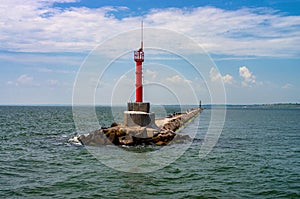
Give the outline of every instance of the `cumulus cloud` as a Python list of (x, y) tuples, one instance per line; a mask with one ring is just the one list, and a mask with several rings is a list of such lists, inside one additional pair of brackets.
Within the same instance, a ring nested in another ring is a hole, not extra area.
[(213, 67), (210, 70), (210, 78), (212, 82), (222, 81), (226, 84), (233, 84), (234, 81), (233, 76), (232, 76), (228, 74), (227, 74), (223, 76)]
[(53, 73), (68, 74), (75, 74), (76, 72), (77, 71), (69, 70), (57, 70), (46, 68), (38, 68), (36, 69), (38, 72), (45, 73)]
[(223, 75), (223, 79), (224, 83), (228, 84), (232, 84), (233, 82), (233, 76), (232, 76), (228, 74), (227, 73), (224, 77)]
[[(145, 27), (153, 27), (169, 29), (180, 32), (192, 38), (212, 53), (239, 56), (254, 56), (295, 57), (299, 56), (300, 40), (300, 16), (286, 16), (273, 10), (260, 8), (254, 9), (224, 10), (219, 8), (209, 7), (200, 7), (196, 8), (177, 8), (155, 9), (150, 11), (143, 16)], [(0, 11), (0, 24), (1, 28), (0, 35), (1, 49), (14, 51), (47, 52), (57, 52), (66, 51), (70, 52), (87, 51), (93, 49), (95, 45), (114, 35), (126, 30), (136, 29), (142, 17), (130, 16), (124, 17), (120, 19), (114, 14), (129, 8), (119, 7), (104, 7), (98, 8), (76, 7), (65, 8), (53, 7), (53, 3), (58, 2), (76, 2), (76, 0), (53, 0), (49, 1), (39, 0), (5, 0), (1, 2)]]
[(33, 78), (27, 75), (28, 74), (25, 74), (21, 75), (21, 76), (17, 78), (17, 83), (24, 84), (28, 84), (32, 82)]
[(157, 75), (157, 71), (148, 69), (145, 70), (144, 78), (144, 82), (147, 83), (151, 82), (156, 81)]
[(189, 80), (185, 79), (178, 75), (173, 75), (175, 76), (169, 77), (166, 78), (166, 82), (173, 84), (178, 84), (176, 85), (181, 84), (188, 84), (193, 83)]
[(32, 85), (33, 83), (33, 77), (30, 76), (26, 74), (23, 74), (19, 76), (16, 80), (12, 81), (7, 81), (7, 85), (13, 85), (17, 86), (22, 85)]
[(55, 86), (59, 85), (59, 80), (52, 79), (48, 81), (48, 84), (51, 86)]
[(281, 87), (284, 89), (288, 89), (293, 88), (293, 85), (289, 83), (286, 84)]
[(246, 66), (243, 66), (239, 68), (239, 72), (240, 78), (241, 76), (243, 80), (242, 82), (242, 86), (249, 87), (250, 87), (255, 84), (256, 84), (256, 78), (250, 71)]

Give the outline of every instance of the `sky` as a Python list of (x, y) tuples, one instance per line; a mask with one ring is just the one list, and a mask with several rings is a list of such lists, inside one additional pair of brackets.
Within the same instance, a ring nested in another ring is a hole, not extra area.
[[(156, 104), (174, 104), (178, 103), (191, 104), (200, 99), (205, 104), (215, 103), (244, 104), (300, 103), (300, 0), (246, 0), (232, 1), (210, 0), (168, 1), (148, 0), (108, 0), (104, 1), (94, 0), (1, 0), (0, 7), (0, 105), (15, 104), (21, 105), (36, 104), (72, 104), (80, 74), (90, 61), (92, 53), (109, 41), (118, 41), (109, 46), (107, 52), (118, 50), (126, 50), (120, 57), (112, 57), (108, 54), (100, 54), (97, 64), (89, 67), (95, 67), (107, 58), (113, 61), (104, 73), (89, 79), (93, 84), (95, 92), (94, 100), (95, 104), (120, 104), (134, 100), (135, 75), (134, 70), (133, 51), (139, 48), (140, 36), (135, 32), (139, 31), (141, 20), (144, 24), (145, 58), (143, 73), (145, 101), (150, 101)], [(192, 59), (206, 52), (205, 63), (197, 63), (207, 68), (198, 74), (188, 58)], [(212, 92), (220, 92), (214, 83), (220, 81), (224, 86), (225, 100), (211, 100)], [(190, 49), (178, 40), (177, 36), (194, 42), (193, 49)], [(167, 50), (166, 41), (178, 42), (173, 52)], [(170, 35), (151, 37), (151, 33), (169, 31)], [(178, 50), (185, 55), (173, 53)], [(151, 42), (156, 43), (155, 49)], [(125, 37), (131, 34), (133, 38)], [(160, 44), (165, 47), (160, 49)]]

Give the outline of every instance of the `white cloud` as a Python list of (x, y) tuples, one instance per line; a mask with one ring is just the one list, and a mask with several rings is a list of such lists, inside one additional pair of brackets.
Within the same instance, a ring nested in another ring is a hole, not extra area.
[(32, 83), (33, 78), (27, 75), (28, 74), (24, 74), (20, 76), (19, 76), (16, 81), (18, 84), (28, 84)]
[(6, 82), (7, 85), (13, 85), (17, 86), (22, 85), (33, 85), (33, 77), (30, 76), (26, 74), (21, 74), (23, 75), (20, 75), (17, 79), (12, 81), (12, 80)]
[(38, 72), (48, 73), (52, 73), (54, 71), (52, 69), (46, 68), (38, 68), (38, 70), (37, 68)]
[(289, 89), (294, 87), (292, 84), (288, 83), (284, 85), (281, 87), (284, 89)]
[(48, 81), (49, 85), (51, 86), (55, 86), (59, 85), (59, 80), (56, 80), (52, 79)]
[(7, 81), (6, 84), (9, 85), (13, 85), (16, 84), (12, 81)]
[(228, 74), (227, 74), (223, 76), (213, 67), (210, 70), (210, 78), (212, 82), (222, 81), (226, 84), (233, 84), (234, 80), (233, 76), (232, 76)]
[(177, 84), (175, 85), (182, 84), (189, 84), (193, 83), (189, 80), (185, 79), (178, 75), (173, 75), (175, 76), (169, 77), (166, 78), (166, 82), (173, 84)]
[(212, 67), (210, 70), (210, 78), (212, 82), (219, 81), (223, 78), (222, 77), (220, 73), (214, 68)]
[(243, 79), (242, 84), (242, 86), (248, 87), (250, 87), (255, 84), (256, 84), (256, 78), (249, 70), (246, 66), (243, 66), (239, 68), (239, 73), (240, 77), (244, 78)]
[[(222, 54), (240, 56), (263, 56), (286, 57), (295, 57), (299, 56), (300, 44), (300, 16), (286, 16), (273, 10), (260, 8), (252, 9), (227, 10), (211, 7), (200, 7), (191, 9), (184, 8), (153, 9), (144, 16), (145, 27), (167, 28), (185, 34), (198, 42), (210, 52), (218, 54)], [(128, 8), (120, 7), (110, 7), (94, 8), (78, 7), (64, 8), (52, 7), (53, 2), (76, 2), (76, 0), (53, 0), (49, 1), (37, 0), (4, 0), (0, 7), (0, 24), (1, 28), (0, 35), (1, 49), (15, 51), (54, 52), (66, 51), (71, 52), (79, 52), (92, 50), (95, 45), (100, 43), (114, 35), (126, 30), (137, 29), (139, 25), (141, 17), (128, 17), (119, 19), (114, 16), (112, 12), (120, 12)]]
[(146, 84), (152, 82), (156, 81), (157, 75), (157, 71), (148, 69), (146, 69), (145, 72), (144, 76), (143, 74), (144, 78), (144, 81)]
[[(1, 61), (10, 62), (22, 65), (24, 65), (24, 63), (30, 67), (34, 68), (35, 66), (39, 66), (34, 69), (38, 72), (51, 72), (51, 66), (58, 66), (66, 68), (72, 68), (76, 67), (76, 68), (81, 64), (84, 59), (86, 55), (86, 53), (81, 54), (77, 54), (75, 55), (71, 53), (60, 54), (54, 53), (56, 54), (46, 53), (17, 53), (19, 54), (11, 53), (7, 53), (3, 52), (5, 53), (0, 53), (0, 59)], [(0, 34), (1, 36), (1, 32), (0, 30)]]
[(223, 79), (224, 83), (228, 84), (232, 84), (233, 82), (233, 76), (232, 76), (228, 74), (227, 73), (224, 77), (223, 75)]
[(43, 73), (52, 73), (67, 74), (75, 74), (76, 72), (77, 71), (69, 70), (57, 70), (46, 68), (37, 68), (37, 71)]

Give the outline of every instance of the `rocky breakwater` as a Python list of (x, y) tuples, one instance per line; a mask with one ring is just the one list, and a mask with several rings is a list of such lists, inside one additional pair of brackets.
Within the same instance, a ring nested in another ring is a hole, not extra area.
[(112, 145), (110, 144), (118, 145), (133, 146), (142, 145), (167, 145), (171, 143), (181, 143), (187, 140), (191, 141), (191, 138), (187, 135), (181, 135), (175, 132), (184, 126), (187, 122), (191, 120), (201, 112), (202, 108), (197, 108), (188, 111), (184, 113), (175, 113), (165, 118), (155, 120), (155, 126), (145, 127), (138, 126), (133, 126), (129, 127), (122, 124), (113, 123), (110, 128), (103, 128), (86, 134), (78, 135), (68, 141), (75, 143), (83, 145), (92, 146)]

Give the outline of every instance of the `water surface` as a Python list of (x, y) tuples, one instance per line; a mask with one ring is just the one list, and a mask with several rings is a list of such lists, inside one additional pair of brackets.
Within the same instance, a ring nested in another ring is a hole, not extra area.
[[(228, 109), (225, 125), (219, 141), (211, 153), (201, 160), (198, 155), (202, 142), (197, 139), (191, 146), (178, 160), (166, 167), (151, 173), (139, 174), (127, 173), (114, 170), (104, 165), (100, 162), (83, 147), (79, 147), (69, 144), (67, 140), (76, 132), (73, 121), (71, 107), (44, 107), (0, 106), (0, 134), (1, 138), (0, 151), (0, 198), (73, 198), (82, 197), (93, 198), (97, 197), (110, 198), (219, 198), (300, 198), (300, 127), (299, 123), (300, 109)], [(186, 134), (196, 129), (198, 138), (203, 139), (205, 135), (210, 118), (210, 110), (206, 108), (199, 117), (200, 126), (193, 122), (181, 132)], [(100, 126), (107, 126), (114, 121), (109, 107), (97, 107)], [(175, 111), (174, 107), (166, 107), (170, 114)]]

